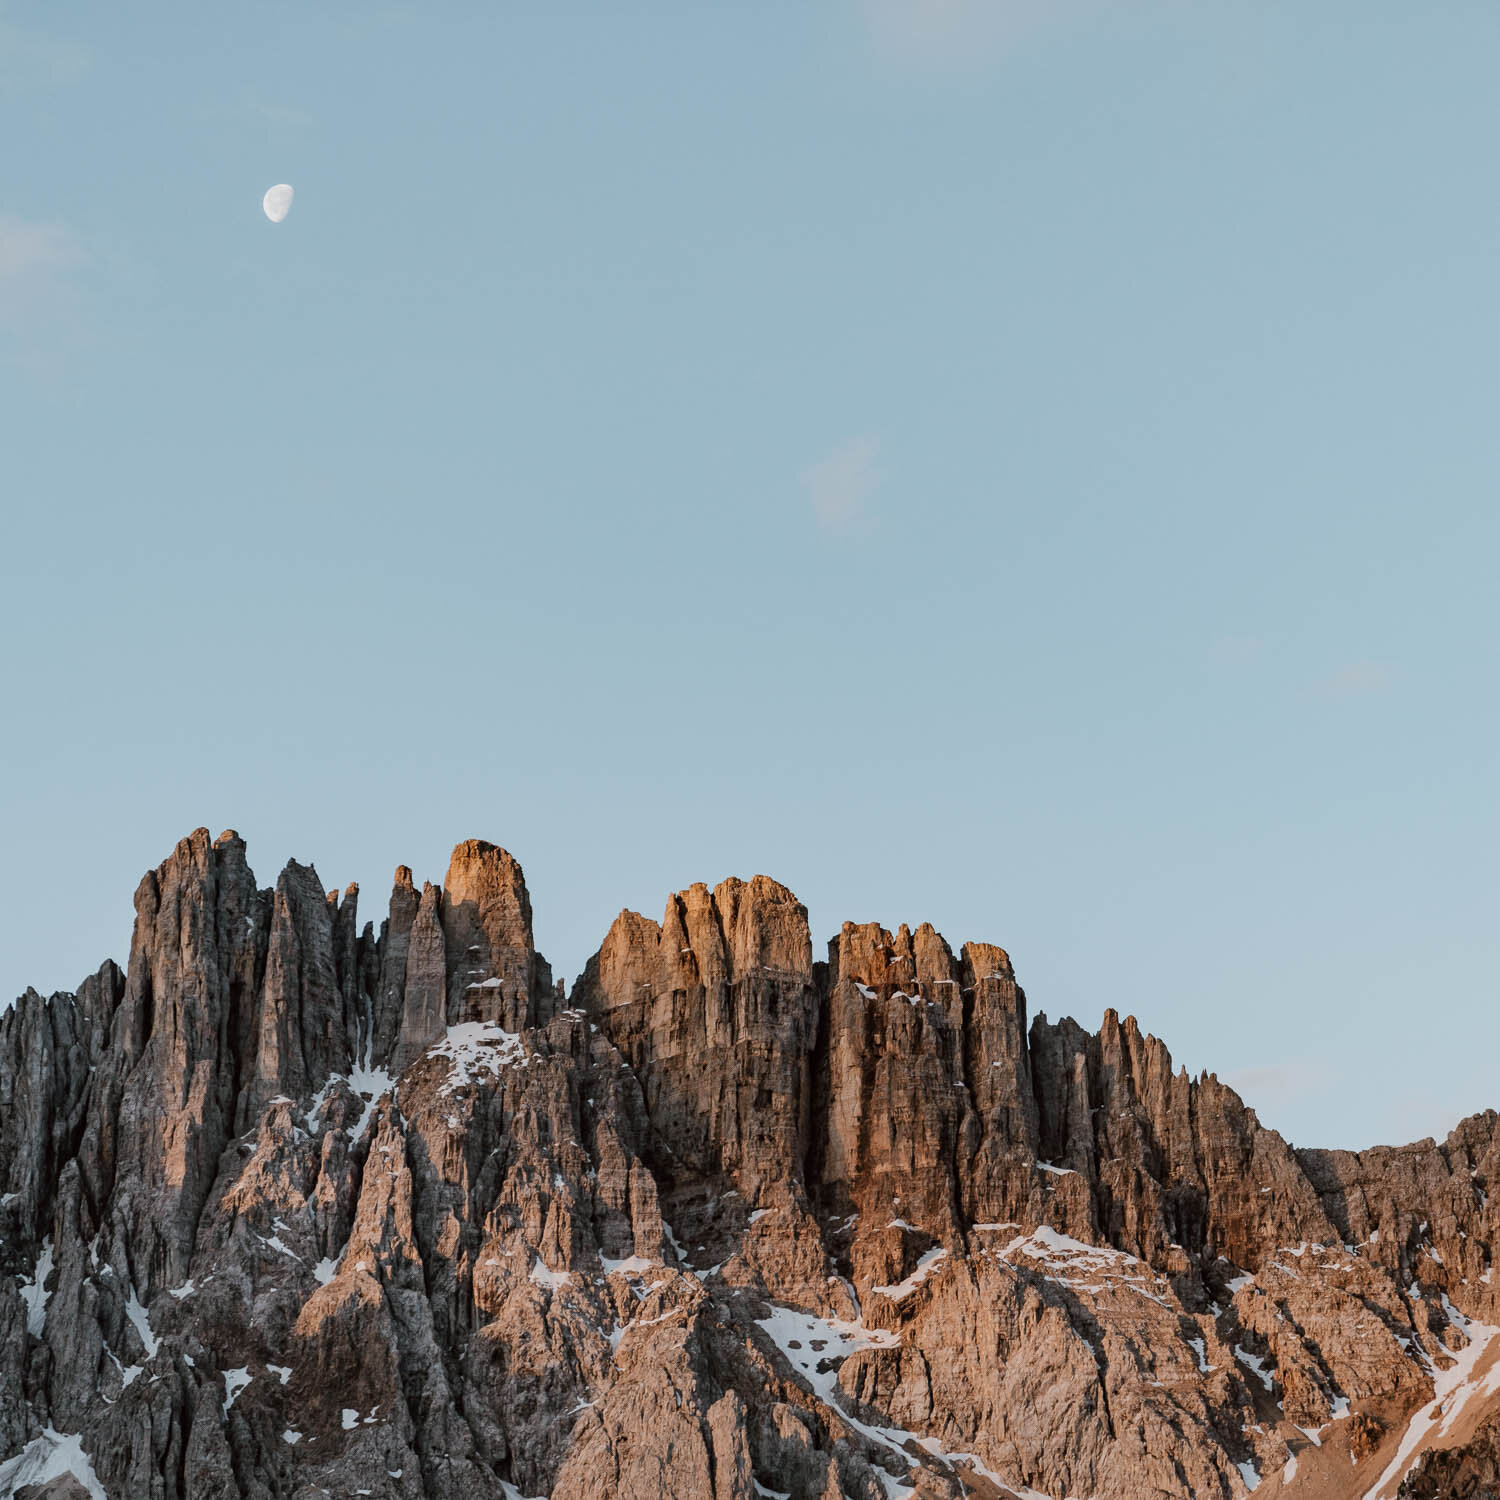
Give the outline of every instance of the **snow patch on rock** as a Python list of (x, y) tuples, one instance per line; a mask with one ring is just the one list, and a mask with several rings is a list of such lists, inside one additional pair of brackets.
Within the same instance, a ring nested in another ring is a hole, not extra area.
[(508, 1031), (494, 1023), (464, 1022), (448, 1026), (445, 1038), (428, 1049), (428, 1055), (447, 1059), (450, 1064), (449, 1075), (439, 1092), (446, 1094), (476, 1083), (484, 1073), (497, 1078), (502, 1068), (523, 1062), (526, 1055), (519, 1035)]
[(226, 1416), (240, 1393), (251, 1382), (252, 1377), (248, 1367), (229, 1368), (222, 1372), (226, 1391), (223, 1409)]
[(84, 1490), (91, 1500), (108, 1500), (105, 1489), (98, 1478), (78, 1436), (60, 1433), (49, 1426), (17, 1455), (0, 1465), (0, 1495), (9, 1496), (24, 1488), (71, 1476)]
[(45, 1286), (53, 1267), (53, 1245), (50, 1236), (44, 1240), (31, 1281), (23, 1282), (20, 1288), (21, 1296), (27, 1311), (27, 1331), (34, 1337), (41, 1337), (45, 1327), (46, 1309), (50, 1294)]
[(915, 1268), (903, 1281), (894, 1285), (874, 1286), (871, 1291), (895, 1301), (903, 1300), (924, 1283), (928, 1276), (941, 1265), (950, 1252), (944, 1248), (936, 1248), (927, 1252), (919, 1259)]

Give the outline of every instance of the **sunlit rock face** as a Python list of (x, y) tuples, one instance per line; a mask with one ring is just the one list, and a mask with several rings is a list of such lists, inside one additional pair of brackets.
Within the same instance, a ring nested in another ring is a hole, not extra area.
[(534, 947), (531, 903), (519, 862), (492, 843), (460, 843), (440, 886), (399, 868), (380, 928), (358, 922), (358, 889), (328, 893), (313, 866), (290, 863), (270, 888), (258, 887), (239, 836), (196, 831), (140, 883), (128, 967), (106, 964), (73, 994), (25, 994), (0, 1020), (0, 1496), (63, 1497), (590, 1497), (1164, 1497), (1461, 1495), (1495, 1484), (1500, 1379), (1489, 1197), (1500, 1141), (1493, 1112), (1467, 1120), (1444, 1142), (1358, 1153), (1291, 1149), (1214, 1077), (1175, 1072), (1165, 1045), (1105, 1007), (1099, 1030), (1030, 1013), (1008, 954), (987, 942), (952, 947), (933, 927), (846, 923), (816, 961), (805, 907), (768, 877), (693, 885), (667, 898), (660, 921), (622, 911), (569, 996)]

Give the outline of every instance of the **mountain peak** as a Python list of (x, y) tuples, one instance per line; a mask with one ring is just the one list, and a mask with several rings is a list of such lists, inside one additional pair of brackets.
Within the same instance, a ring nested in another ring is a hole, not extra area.
[[(1473, 1116), (1444, 1142), (1362, 1153), (1292, 1149), (1210, 1073), (1192, 1081), (1160, 1040), (1106, 1006), (1098, 1029), (1034, 1016), (1004, 948), (971, 940), (955, 951), (931, 923), (844, 922), (815, 964), (805, 906), (766, 875), (688, 886), (667, 897), (661, 921), (622, 910), (567, 1002), (536, 947), (522, 866), (497, 844), (458, 843), (441, 886), (398, 867), (384, 920), (358, 926), (358, 886), (327, 892), (313, 866), (289, 860), (271, 890), (258, 889), (238, 834), (196, 830), (141, 881), (128, 970), (107, 963), (72, 995), (26, 994), (0, 1022), (0, 1364), (0, 1493), (69, 1472), (91, 1493), (171, 1497), (364, 1492), (379, 1496), (703, 1496), (1234, 1495), (1273, 1473), (1285, 1495), (1389, 1493), (1397, 1479), (1462, 1484), (1500, 1447), (1488, 1184), (1500, 1164), (1500, 1116)], [(1424, 1421), (1436, 1391), (1448, 1417)]]

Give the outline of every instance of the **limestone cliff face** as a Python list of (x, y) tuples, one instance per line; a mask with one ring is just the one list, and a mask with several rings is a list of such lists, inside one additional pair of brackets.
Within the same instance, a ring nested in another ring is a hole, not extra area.
[(743, 1173), (749, 1182), (795, 1178), (806, 1150), (810, 1109), (811, 1055), (817, 1036), (818, 1010), (806, 910), (785, 888), (760, 875), (751, 881), (727, 880), (710, 892), (701, 883), (670, 898), (661, 925), (623, 911), (577, 987), (573, 1002), (595, 1015), (640, 1080), (665, 1172), (676, 1175)]
[(1500, 1363), (1489, 1186), (1500, 1166), (1500, 1118), (1486, 1112), (1439, 1142), (1360, 1153), (1293, 1150), (1213, 1077), (1175, 1071), (1165, 1045), (1107, 1009), (1098, 1031), (1029, 1013), (1007, 953), (984, 942), (953, 949), (933, 928), (846, 923), (816, 963), (804, 907), (763, 875), (672, 895), (659, 922), (623, 911), (568, 998), (537, 951), (521, 866), (493, 844), (460, 843), (440, 887), (399, 869), (380, 931), (358, 921), (358, 890), (328, 893), (313, 867), (294, 862), (261, 890), (237, 835), (197, 831), (140, 883), (128, 969), (107, 964), (72, 995), (25, 994), (0, 1020), (0, 1497), (518, 1496), (607, 1497), (1161, 1496), (1479, 1494), (1494, 1480)]

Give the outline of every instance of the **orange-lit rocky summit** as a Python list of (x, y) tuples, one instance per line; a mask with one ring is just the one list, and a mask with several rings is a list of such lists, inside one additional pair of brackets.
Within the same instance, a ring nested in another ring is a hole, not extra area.
[(1477, 1495), (1500, 1474), (1500, 1311), (1491, 1271), (1500, 1122), (1492, 1111), (1463, 1122), (1445, 1142), (1353, 1153), (1291, 1148), (1211, 1074), (1192, 1079), (1101, 994), (1101, 1028), (1032, 1018), (1005, 951), (976, 941), (954, 951), (933, 928), (846, 923), (816, 961), (805, 908), (764, 875), (670, 895), (660, 921), (623, 911), (569, 994), (533, 946), (531, 906), (519, 863), (493, 844), (460, 843), (441, 887), (399, 871), (380, 930), (357, 921), (357, 888), (328, 894), (313, 868), (291, 862), (271, 889), (258, 888), (239, 836), (196, 831), (140, 883), (128, 970), (107, 963), (72, 995), (26, 994), (0, 1021), (0, 1492), (39, 1500), (346, 1496), (582, 1500), (951, 1497), (1411, 1497)]

